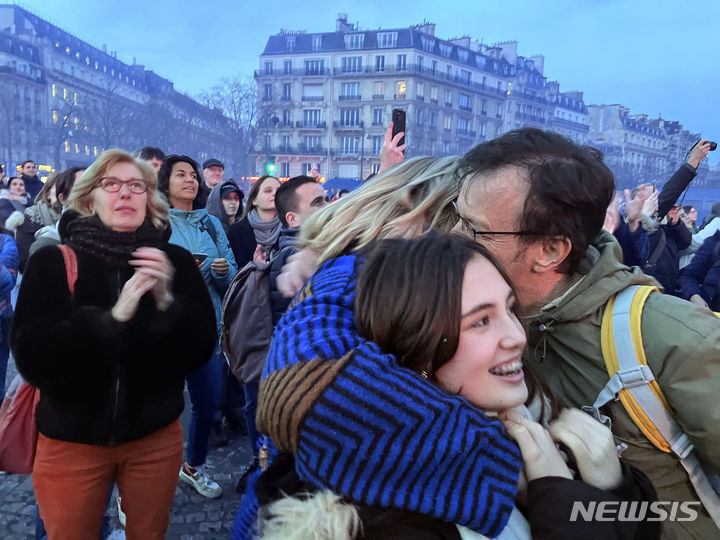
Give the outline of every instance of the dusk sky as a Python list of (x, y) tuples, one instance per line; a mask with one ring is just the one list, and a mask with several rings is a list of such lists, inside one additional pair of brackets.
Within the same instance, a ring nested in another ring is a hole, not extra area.
[[(245, 1), (235, 0), (101, 0), (26, 0), (20, 5), (98, 47), (105, 43), (121, 60), (131, 63), (133, 59), (174, 82), (177, 89), (193, 96), (225, 77), (240, 74), (251, 76), (269, 35), (277, 33), (281, 28), (314, 32), (334, 31), (336, 15), (342, 11), (362, 28), (403, 28), (427, 20), (436, 24), (436, 36), (445, 39), (466, 34), (488, 43), (517, 39), (519, 55), (545, 55), (545, 77), (559, 82), (563, 91), (584, 90), (586, 104), (621, 103), (635, 112), (677, 121), (711, 140), (720, 140), (720, 1), (710, 0), (693, 4), (670, 0), (544, 0), (470, 0), (391, 2), (385, 0), (300, 2), (284, 0)], [(711, 165), (720, 162), (720, 150), (711, 154)]]

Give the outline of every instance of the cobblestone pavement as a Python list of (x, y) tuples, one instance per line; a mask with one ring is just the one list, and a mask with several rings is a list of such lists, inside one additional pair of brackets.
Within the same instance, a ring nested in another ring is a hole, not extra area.
[[(247, 437), (233, 435), (226, 447), (211, 449), (207, 459), (208, 471), (223, 489), (222, 497), (213, 500), (203, 497), (187, 484), (180, 482), (176, 491), (167, 538), (175, 540), (201, 540), (228, 539), (241, 496), (235, 493), (235, 484), (251, 462), (251, 453)], [(35, 528), (34, 519), (34, 498), (30, 475), (0, 475), (0, 538), (12, 540), (33, 540)], [(110, 516), (111, 529), (121, 529), (117, 516), (117, 508), (113, 497), (106, 513)], [(189, 418), (189, 400), (186, 392), (186, 408), (181, 418), (183, 429), (187, 429)], [(8, 383), (17, 373), (11, 360), (7, 376)], [(124, 537), (115, 535), (112, 539)]]

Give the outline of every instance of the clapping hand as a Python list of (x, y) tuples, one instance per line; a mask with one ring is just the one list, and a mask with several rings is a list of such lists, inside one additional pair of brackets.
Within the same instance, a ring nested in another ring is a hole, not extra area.
[(164, 311), (172, 302), (172, 286), (174, 274), (174, 268), (167, 256), (161, 249), (146, 247), (142, 247), (133, 252), (134, 259), (129, 263), (136, 268), (135, 274), (128, 283), (137, 275), (145, 276), (150, 279), (154, 280), (153, 284), (151, 288), (156, 305), (160, 311)]

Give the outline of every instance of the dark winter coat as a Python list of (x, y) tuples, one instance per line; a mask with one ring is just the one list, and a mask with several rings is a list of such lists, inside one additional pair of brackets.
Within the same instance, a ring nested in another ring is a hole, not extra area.
[(713, 311), (720, 311), (720, 230), (704, 242), (695, 254), (689, 265), (684, 268), (680, 278), (682, 297), (688, 299), (695, 294), (699, 294), (708, 304)]
[[(228, 231), (228, 240), (233, 251), (238, 268), (240, 269), (253, 259), (254, 253), (258, 243), (255, 238), (255, 234), (247, 216), (244, 219), (232, 225)], [(270, 249), (270, 253), (276, 253), (280, 247), (277, 241)]]
[(37, 196), (42, 189), (44, 184), (37, 175), (30, 177), (23, 174), (22, 178), (25, 184), (25, 190), (27, 194), (29, 205), (33, 204)]
[(649, 245), (648, 256), (650, 260), (662, 240), (663, 235), (665, 239), (665, 246), (655, 264), (651, 266), (648, 261), (643, 269), (645, 273), (657, 279), (663, 287), (666, 293), (677, 295), (678, 287), (680, 251), (688, 247), (692, 242), (692, 235), (683, 222), (679, 220), (675, 225), (661, 224), (655, 232), (649, 234)]
[(292, 301), (292, 297), (286, 297), (277, 289), (277, 279), (289, 257), (298, 251), (295, 245), (299, 233), (299, 229), (295, 228), (288, 229), (282, 228), (278, 242), (281, 250), (271, 264), (269, 286), (270, 284), (270, 296), (273, 320), (273, 326), (277, 325), (280, 319), (287, 309)]
[(61, 251), (53, 245), (40, 249), (29, 259), (20, 289), (12, 332), (12, 348), (19, 372), (42, 392), (37, 411), (38, 430), (48, 437), (65, 441), (101, 445), (113, 445), (139, 439), (169, 424), (178, 418), (184, 407), (184, 375), (204, 364), (210, 357), (217, 338), (213, 306), (199, 270), (190, 253), (183, 248), (165, 243), (163, 248), (175, 270), (172, 288), (174, 300), (166, 311), (159, 311), (150, 292), (142, 298), (136, 315), (124, 324), (111, 317), (111, 311), (125, 282), (132, 276), (134, 269), (129, 264), (117, 269), (92, 254), (77, 250), (78, 275), (73, 296), (68, 289), (66, 271)]

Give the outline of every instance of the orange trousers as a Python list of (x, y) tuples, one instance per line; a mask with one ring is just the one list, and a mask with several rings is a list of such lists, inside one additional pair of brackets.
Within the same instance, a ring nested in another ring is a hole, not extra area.
[(127, 517), (126, 535), (127, 539), (164, 539), (167, 528), (183, 454), (183, 441), (181, 423), (177, 420), (142, 439), (113, 446), (101, 446), (61, 441), (39, 435), (32, 477), (35, 494), (49, 540), (98, 540), (109, 489), (113, 478), (117, 483), (123, 510)]

